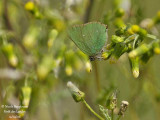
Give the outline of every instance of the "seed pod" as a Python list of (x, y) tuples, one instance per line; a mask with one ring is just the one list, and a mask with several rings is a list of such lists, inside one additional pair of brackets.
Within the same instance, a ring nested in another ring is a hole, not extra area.
[(139, 57), (135, 57), (137, 58), (129, 58), (130, 62), (130, 64), (132, 71), (134, 77), (137, 78), (138, 78), (139, 74)]
[(128, 107), (129, 103), (127, 101), (123, 101), (122, 100), (121, 105), (118, 115), (124, 115), (124, 114)]
[(75, 102), (79, 102), (82, 101), (85, 96), (85, 93), (79, 90), (73, 83), (69, 81), (68, 83), (67, 81), (67, 86), (72, 96), (75, 101)]
[(151, 45), (143, 44), (142, 45), (133, 50), (129, 53), (129, 57), (132, 58), (134, 58), (138, 56), (143, 55), (143, 54), (148, 52), (152, 47)]

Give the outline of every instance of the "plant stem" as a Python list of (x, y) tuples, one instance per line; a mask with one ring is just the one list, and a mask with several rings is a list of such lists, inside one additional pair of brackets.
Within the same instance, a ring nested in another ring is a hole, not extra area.
[(101, 120), (106, 120), (103, 118), (94, 111), (83, 98), (82, 101), (91, 112), (97, 117)]
[(149, 34), (147, 34), (147, 37), (155, 40), (157, 39), (157, 37), (153, 35)]
[(98, 69), (97, 62), (95, 60), (94, 64), (95, 70), (95, 77), (97, 89), (97, 90), (99, 93), (101, 89), (100, 84), (99, 74)]
[(120, 120), (121, 116), (120, 114), (117, 119), (118, 120)]
[(133, 49), (135, 49), (137, 40), (138, 40), (139, 36), (140, 35), (137, 35), (134, 40), (133, 45)]
[[(3, 14), (2, 12), (4, 20), (4, 24), (8, 30), (14, 32), (13, 25), (12, 27), (11, 21), (8, 15), (8, 0), (4, 0), (3, 5)], [(18, 44), (25, 54), (28, 54), (28, 52), (21, 42), (20, 41), (18, 37), (14, 35), (13, 38), (12, 40), (11, 38), (12, 41)]]
[(84, 23), (88, 22), (89, 21), (91, 12), (92, 12), (94, 0), (89, 0), (89, 3), (87, 4), (89, 4), (86, 10), (86, 13), (84, 19)]
[(114, 110), (111, 110), (111, 120), (114, 120)]
[(127, 44), (133, 41), (137, 35), (138, 34), (135, 34), (130, 36), (126, 39), (125, 39), (124, 43)]

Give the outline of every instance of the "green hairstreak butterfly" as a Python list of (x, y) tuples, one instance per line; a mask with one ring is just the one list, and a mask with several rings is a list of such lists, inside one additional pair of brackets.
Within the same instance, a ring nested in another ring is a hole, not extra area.
[(72, 27), (68, 30), (68, 33), (70, 38), (76, 45), (81, 51), (88, 55), (91, 61), (96, 60), (94, 59), (100, 58), (101, 55), (103, 51), (103, 49), (107, 41), (108, 37), (107, 30), (107, 26), (98, 22), (91, 22), (84, 24), (80, 25), (76, 25)]

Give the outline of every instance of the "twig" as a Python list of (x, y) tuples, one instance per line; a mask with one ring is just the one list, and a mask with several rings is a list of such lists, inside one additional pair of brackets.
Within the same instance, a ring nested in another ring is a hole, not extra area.
[(111, 120), (114, 120), (114, 110), (111, 110)]
[(89, 3), (87, 4), (89, 4), (87, 8), (86, 13), (84, 17), (84, 21), (85, 23), (89, 21), (91, 12), (93, 7), (94, 0), (89, 0)]
[(121, 116), (120, 114), (117, 119), (118, 120), (120, 120)]
[(101, 89), (100, 84), (99, 73), (98, 68), (96, 60), (94, 63), (95, 71), (95, 78), (97, 89), (97, 90), (99, 93)]
[[(4, 0), (4, 4), (3, 13), (4, 22), (8, 30), (13, 31), (14, 31), (14, 30), (10, 21), (8, 14), (8, 0)], [(18, 44), (20, 47), (24, 52), (24, 53), (28, 54), (28, 52), (18, 39), (17, 37), (13, 36), (13, 37), (12, 41)]]

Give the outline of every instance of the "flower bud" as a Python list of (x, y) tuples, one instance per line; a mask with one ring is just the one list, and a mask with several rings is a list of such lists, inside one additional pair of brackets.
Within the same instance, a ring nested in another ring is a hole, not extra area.
[(108, 50), (110, 51), (103, 52), (101, 56), (104, 60), (110, 59), (109, 58), (111, 55), (113, 50)]
[(118, 60), (120, 56), (128, 50), (128, 48), (125, 44), (121, 43), (117, 44), (116, 45), (114, 48), (114, 51), (112, 53), (112, 57), (113, 57), (117, 60)]
[(33, 11), (35, 7), (34, 3), (30, 1), (25, 4), (25, 9), (29, 11)]
[(152, 46), (146, 44), (142, 44), (142, 45), (135, 49), (130, 52), (129, 55), (130, 58), (134, 58), (143, 54), (147, 52), (151, 49)]
[(37, 42), (37, 38), (39, 33), (39, 29), (37, 27), (33, 26), (31, 27), (30, 27), (28, 31), (25, 35), (23, 39), (23, 44), (26, 48), (31, 49), (29, 48), (34, 48)]
[(6, 57), (7, 57), (8, 61), (11, 66), (16, 67), (18, 64), (18, 59), (14, 52), (13, 45), (9, 43), (6, 44), (5, 43), (2, 47), (2, 50)]
[(117, 32), (115, 32), (117, 36), (120, 36), (124, 34), (126, 30), (126, 26), (124, 26), (122, 27), (117, 30), (115, 31)]
[[(20, 111), (26, 111), (26, 110), (28, 107), (30, 102), (32, 90), (32, 88), (28, 86), (25, 86), (21, 88), (21, 97), (20, 95), (21, 99), (21, 105), (24, 106), (26, 107), (24, 108), (20, 108)], [(22, 112), (18, 113), (18, 115), (22, 118), (25, 114), (25, 112), (20, 113)]]
[(153, 20), (148, 18), (149, 19), (144, 19), (140, 24), (140, 25), (142, 28), (151, 29), (154, 25), (154, 21)]
[(123, 101), (122, 100), (121, 105), (118, 115), (124, 115), (124, 114), (128, 107), (129, 103), (127, 101)]
[(67, 86), (72, 96), (75, 101), (75, 102), (79, 102), (82, 101), (85, 96), (85, 93), (79, 90), (73, 83), (69, 81), (68, 83), (67, 81)]
[(66, 75), (71, 76), (73, 73), (72, 67), (69, 65), (67, 65), (65, 69)]
[(155, 53), (151, 50), (146, 53), (142, 55), (141, 59), (140, 59), (142, 63), (147, 63), (149, 60), (154, 54)]
[(134, 33), (135, 33), (139, 32), (140, 28), (138, 25), (132, 25), (131, 28)]
[(130, 52), (132, 49), (132, 44), (130, 42), (127, 46), (128, 48), (127, 52)]
[(141, 28), (138, 33), (140, 36), (145, 37), (147, 35), (147, 31), (146, 30)]
[(56, 29), (52, 29), (49, 34), (49, 38), (48, 43), (47, 43), (49, 48), (53, 46), (53, 43), (56, 38), (58, 34), (58, 31)]
[(112, 42), (109, 44), (107, 44), (106, 49), (107, 50), (109, 50), (113, 48), (116, 44)]
[(65, 22), (61, 19), (55, 19), (53, 20), (54, 24), (53, 22), (55, 29), (56, 27), (57, 31), (63, 31), (66, 27)]
[(122, 8), (118, 8), (116, 11), (115, 16), (118, 17), (122, 17), (125, 13), (125, 12)]
[(110, 110), (114, 110), (116, 108), (117, 104), (117, 91), (115, 92), (110, 96), (109, 97), (106, 102), (106, 107)]
[(26, 3), (24, 7), (25, 7), (25, 9), (31, 13), (34, 17), (39, 19), (39, 18), (43, 17), (42, 16), (37, 7), (38, 6), (34, 6), (36, 5), (32, 2), (30, 1)]
[(128, 27), (127, 32), (129, 35), (133, 35), (134, 33), (132, 29), (130, 27), (129, 29)]
[(153, 19), (155, 24), (156, 24), (160, 23), (160, 11), (158, 11), (156, 17)]
[(158, 19), (160, 20), (160, 11), (158, 11), (157, 14)]
[(119, 43), (124, 41), (124, 37), (120, 37), (115, 35), (112, 35), (111, 41), (114, 43)]
[(53, 60), (52, 56), (48, 55), (50, 56), (44, 56), (41, 62), (38, 66), (37, 69), (37, 73), (38, 77), (40, 80), (44, 80), (52, 69), (56, 67), (56, 62)]
[(87, 72), (91, 72), (92, 70), (92, 65), (90, 61), (88, 61), (85, 63), (86, 69)]
[(18, 59), (16, 55), (15, 54), (11, 54), (9, 57), (9, 63), (14, 67), (16, 67), (18, 64)]
[(137, 78), (139, 75), (139, 58), (137, 57), (135, 58), (129, 58), (132, 71), (134, 77)]
[(122, 19), (120, 18), (116, 18), (114, 22), (114, 24), (117, 28), (121, 28), (125, 26), (126, 26)]
[(31, 87), (27, 86), (23, 86), (25, 87), (22, 87), (21, 92), (22, 90), (22, 105), (25, 106), (29, 106), (30, 98), (31, 98), (31, 94), (32, 90)]
[(157, 41), (156, 41), (152, 44), (154, 53), (156, 54), (160, 54), (160, 44), (159, 46), (160, 42), (158, 39)]

